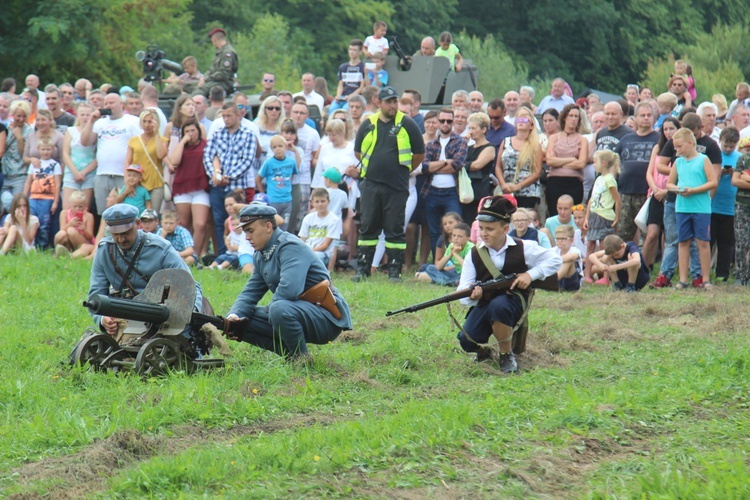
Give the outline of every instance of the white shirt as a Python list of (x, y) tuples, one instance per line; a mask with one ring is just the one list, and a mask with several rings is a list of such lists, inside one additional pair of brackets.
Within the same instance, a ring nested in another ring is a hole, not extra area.
[(308, 106), (313, 105), (317, 106), (320, 112), (322, 113), (324, 106), (324, 98), (318, 93), (313, 90), (310, 94), (305, 94), (303, 90), (294, 94), (293, 97), (303, 96), (305, 99)]
[(322, 219), (315, 210), (306, 215), (303, 220), (298, 236), (307, 238), (306, 243), (310, 248), (314, 248), (322, 243), (327, 238), (332, 238), (333, 240), (324, 253), (330, 258), (333, 254), (334, 246), (334, 242), (341, 237), (342, 229), (342, 220), (331, 211)]
[(329, 207), (329, 211), (334, 214), (341, 218), (342, 218), (342, 211), (344, 208), (349, 209), (349, 204), (346, 192), (335, 187), (333, 188), (327, 188), (329, 195), (330, 200)]
[(750, 126), (743, 128), (740, 132), (740, 136), (741, 140), (743, 138), (750, 137)]
[(385, 56), (385, 51), (389, 48), (389, 44), (388, 40), (384, 37), (377, 39), (371, 35), (366, 38), (363, 45), (367, 49), (370, 54), (374, 54), (381, 51)]
[(153, 106), (149, 107), (145, 107), (145, 109), (152, 110), (156, 111), (160, 121), (159, 131), (159, 135), (163, 137), (168, 120), (162, 110), (157, 106)]
[(114, 120), (109, 116), (102, 117), (95, 122), (92, 129), (97, 138), (97, 168), (96, 175), (113, 175), (124, 176), (124, 171), (129, 139), (142, 133), (139, 118), (125, 113), (121, 118)]
[(352, 141), (347, 141), (345, 147), (340, 149), (334, 148), (330, 141), (326, 141), (320, 148), (320, 152), (311, 184), (311, 188), (325, 187), (322, 175), (324, 171), (331, 167), (335, 167), (343, 175), (347, 167), (351, 165), (357, 165), (359, 162), (354, 153), (354, 145)]
[[(432, 186), (436, 188), (450, 188), (456, 186), (456, 182), (455, 178), (453, 174), (434, 174), (431, 183)], [(445, 153), (445, 148), (447, 144), (450, 140), (450, 137), (444, 137), (440, 136), (438, 139), (441, 145), (441, 152), (439, 160), (446, 160)]]
[[(581, 276), (583, 272), (583, 261), (581, 255), (580, 249), (575, 246), (570, 246), (572, 247), (568, 250), (568, 254), (575, 254), (579, 257), (576, 259), (575, 268)], [(561, 249), (559, 247), (555, 246), (552, 250), (562, 259)]]
[[(556, 273), (562, 264), (562, 258), (550, 249), (545, 249), (533, 241), (523, 240), (524, 257), (528, 268), (527, 272), (533, 280), (543, 279)], [(467, 289), (476, 282), (476, 269), (472, 260), (472, 253), (469, 253), (464, 261), (459, 284), (457, 290)], [(507, 248), (516, 245), (514, 238), (506, 237), (505, 244), (498, 250), (488, 247), (490, 258), (497, 268), (501, 271), (504, 265)], [(467, 297), (460, 299), (461, 304), (468, 306), (476, 305), (478, 302)]]
[(321, 140), (317, 131), (305, 123), (297, 132), (298, 138), (298, 145), (303, 149), (304, 153), (299, 169), (299, 173), (292, 182), (292, 184), (310, 185), (312, 180), (311, 175), (311, 163), (313, 155), (320, 147)]

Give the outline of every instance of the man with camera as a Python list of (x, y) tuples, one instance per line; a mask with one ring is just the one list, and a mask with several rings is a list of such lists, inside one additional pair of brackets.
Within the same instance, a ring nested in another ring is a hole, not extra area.
[(119, 190), (124, 184), (124, 173), (128, 142), (133, 137), (142, 133), (139, 118), (124, 113), (122, 99), (117, 93), (105, 95), (102, 109), (98, 109), (93, 112), (91, 118), (81, 133), (81, 145), (86, 146), (97, 145), (97, 169), (94, 181), (94, 194), (98, 213), (102, 214), (107, 207), (106, 199), (110, 191), (115, 188)]
[(221, 86), (226, 92), (228, 96), (234, 92), (234, 76), (238, 69), (238, 57), (236, 52), (232, 45), (228, 43), (225, 30), (219, 28), (215, 28), (208, 33), (212, 43), (216, 49), (215, 55), (213, 59), (209, 70), (199, 82), (199, 90), (196, 92), (208, 97), (210, 89), (214, 86)]

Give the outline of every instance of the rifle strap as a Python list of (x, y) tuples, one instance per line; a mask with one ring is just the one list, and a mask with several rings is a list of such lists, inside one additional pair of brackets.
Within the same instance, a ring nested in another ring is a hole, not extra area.
[(451, 318), (453, 325), (459, 329), (464, 336), (466, 338), (473, 343), (478, 346), (483, 347), (489, 347), (489, 344), (481, 344), (475, 341), (468, 333), (463, 327), (460, 322), (456, 319), (454, 314), (453, 314), (451, 306), (451, 302), (446, 302), (446, 307), (450, 318)]
[[(121, 252), (121, 255), (124, 261), (129, 264), (127, 269), (124, 274), (118, 265), (117, 266), (115, 255), (115, 248), (116, 244), (108, 245), (109, 256), (116, 272), (122, 279), (118, 290), (122, 291), (124, 286), (128, 287), (135, 296), (137, 292), (129, 279), (130, 274), (134, 271), (136, 262), (146, 241), (142, 237), (134, 253), (132, 260), (129, 262)], [(139, 273), (138, 273), (144, 281), (149, 282)]]

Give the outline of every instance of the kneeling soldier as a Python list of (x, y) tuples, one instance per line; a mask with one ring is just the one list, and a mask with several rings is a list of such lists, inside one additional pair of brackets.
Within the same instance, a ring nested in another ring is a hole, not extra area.
[[(277, 213), (275, 209), (265, 205), (253, 203), (240, 211), (240, 224), (243, 228), (247, 239), (255, 250), (254, 258), (255, 270), (244, 289), (237, 298), (226, 319), (231, 322), (246, 317), (249, 321), (245, 330), (234, 335), (234, 339), (247, 342), (291, 359), (310, 360), (307, 343), (325, 344), (337, 338), (341, 331), (352, 328), (349, 308), (343, 296), (331, 284), (328, 270), (305, 243), (295, 236), (278, 228), (275, 217)], [(258, 307), (258, 303), (269, 289), (274, 294), (269, 307)]]

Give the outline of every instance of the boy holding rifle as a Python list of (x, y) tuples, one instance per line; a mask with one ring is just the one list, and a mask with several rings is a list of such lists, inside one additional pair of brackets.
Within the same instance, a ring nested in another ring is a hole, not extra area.
[[(529, 295), (532, 281), (545, 279), (556, 274), (562, 263), (561, 257), (550, 250), (539, 246), (536, 242), (508, 237), (510, 218), (516, 210), (512, 203), (500, 195), (485, 200), (476, 218), (483, 246), (473, 248), (465, 260), (460, 279), (458, 290), (473, 288), (471, 296), (461, 299), (461, 304), (474, 306), (469, 312), (458, 338), (463, 351), (477, 353), (477, 361), (483, 361), (492, 355), (490, 350), (481, 346), (488, 342), (491, 335), (499, 342), (499, 354), (496, 360), (503, 373), (514, 373), (519, 370), (512, 348), (513, 328), (522, 318)], [(490, 280), (501, 275), (517, 274), (509, 289), (484, 291), (476, 283)]]

